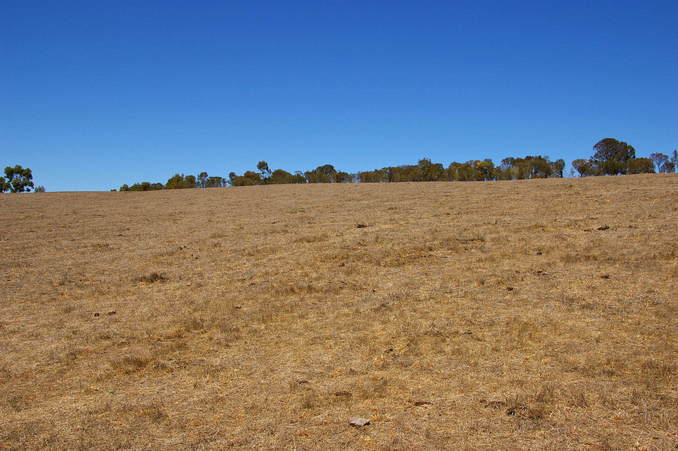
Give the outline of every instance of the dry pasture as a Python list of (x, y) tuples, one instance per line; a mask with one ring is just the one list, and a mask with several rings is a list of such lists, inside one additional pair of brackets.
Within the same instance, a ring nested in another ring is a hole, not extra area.
[[(678, 175), (641, 175), (633, 176), (499, 182), (297, 185), (127, 193), (56, 193), (0, 196), (0, 449), (114, 449), (255, 448), (272, 449), (676, 449), (678, 445)], [(353, 415), (371, 419), (371, 425), (356, 429), (347, 424)]]

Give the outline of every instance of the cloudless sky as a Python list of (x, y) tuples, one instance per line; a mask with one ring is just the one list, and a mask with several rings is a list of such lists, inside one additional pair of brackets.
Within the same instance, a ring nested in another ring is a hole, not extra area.
[(228, 172), (253, 169), (262, 158), (273, 168), (308, 170), (326, 162), (349, 172), (412, 163), (425, 156), (448, 165), (451, 161), (542, 154), (557, 159), (589, 158), (594, 143), (607, 136), (634, 144), (640, 157), (653, 152), (669, 153), (678, 146), (678, 1), (626, 0), (455, 1), (342, 0), (268, 1), (132, 0), (0, 0), (0, 166), (19, 164), (33, 168), (35, 182), (51, 190), (104, 190), (143, 180), (164, 182), (176, 172), (227, 176)]

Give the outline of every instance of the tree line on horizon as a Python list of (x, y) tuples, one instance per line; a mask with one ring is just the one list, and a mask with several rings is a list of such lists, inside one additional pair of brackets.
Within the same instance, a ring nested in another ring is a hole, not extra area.
[[(566, 162), (562, 159), (552, 161), (546, 156), (537, 155), (520, 158), (506, 157), (497, 165), (490, 159), (453, 162), (448, 166), (423, 158), (417, 164), (385, 167), (380, 169), (350, 173), (337, 170), (332, 164), (325, 164), (304, 172), (298, 171), (291, 173), (282, 169), (271, 170), (266, 161), (260, 161), (255, 170), (249, 170), (239, 175), (232, 171), (227, 177), (210, 176), (205, 172), (195, 175), (174, 174), (165, 184), (144, 182), (121, 186), (119, 191), (145, 191), (165, 189), (202, 188), (233, 186), (247, 186), (273, 184), (338, 183), (371, 183), (425, 181), (480, 181), (517, 180), (539, 178), (562, 178)], [(572, 171), (581, 177), (592, 176), (675, 172), (678, 167), (678, 151), (674, 150), (671, 156), (660, 153), (653, 153), (647, 158), (637, 158), (635, 148), (629, 144), (612, 138), (604, 138), (593, 146), (594, 154), (588, 159), (577, 159), (572, 162)]]
[[(421, 181), (487, 181), (563, 177), (565, 162), (562, 158), (552, 162), (547, 156), (536, 155), (520, 158), (506, 157), (497, 165), (490, 159), (468, 161), (463, 163), (452, 162), (448, 167), (424, 157), (414, 165), (403, 165), (353, 173), (339, 171), (331, 164), (322, 165), (308, 171), (291, 173), (282, 169), (271, 170), (267, 162), (261, 161), (257, 164), (256, 171), (246, 171), (241, 175), (231, 172), (228, 177), (210, 176), (204, 171), (197, 175), (175, 174), (164, 183), (139, 182), (130, 186), (125, 184), (120, 187), (119, 191), (147, 191), (169, 189), (204, 188), (274, 184), (337, 183), (371, 183)], [(581, 177), (649, 173), (672, 173), (678, 171), (678, 149), (669, 154), (653, 153), (647, 158), (637, 158), (635, 148), (628, 143), (611, 138), (604, 138), (593, 146), (594, 154), (588, 159), (575, 159), (572, 163), (571, 175), (577, 174)], [(0, 193), (43, 192), (44, 186), (35, 186), (31, 169), (17, 165), (4, 167), (4, 176), (0, 176)]]

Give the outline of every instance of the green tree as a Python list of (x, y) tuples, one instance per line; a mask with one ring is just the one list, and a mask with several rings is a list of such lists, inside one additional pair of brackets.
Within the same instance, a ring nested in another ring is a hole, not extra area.
[(232, 187), (233, 186), (249, 186), (262, 184), (261, 174), (251, 171), (247, 171), (241, 176), (236, 175), (233, 172), (230, 177)]
[(434, 181), (443, 180), (445, 171), (443, 165), (439, 163), (433, 163), (429, 158), (423, 158), (419, 160), (417, 165), (419, 170), (420, 176), (421, 181)]
[(486, 160), (476, 162), (476, 169), (479, 174), (481, 179), (485, 181), (491, 180), (495, 180), (495, 168), (494, 164), (491, 159), (484, 159)]
[(243, 175), (243, 177), (249, 180), (254, 184), (261, 184), (262, 182), (262, 178), (260, 174), (253, 171), (246, 171)]
[(348, 183), (352, 181), (353, 177), (352, 175), (346, 172), (342, 171), (338, 171), (335, 175), (335, 182), (338, 183)]
[(9, 189), (9, 186), (7, 182), (4, 177), (0, 177), (0, 193), (3, 193)]
[(191, 175), (176, 174), (166, 181), (165, 189), (187, 189), (196, 187), (196, 180), (195, 176)]
[[(169, 189), (178, 189), (183, 188), (183, 181), (184, 179), (183, 175), (177, 174), (176, 174), (166, 181), (166, 188)], [(127, 185), (123, 185), (120, 190), (123, 191), (123, 187)]]
[(336, 176), (337, 172), (333, 165), (328, 164), (324, 164), (311, 171), (307, 171), (303, 174), (308, 183), (329, 183), (336, 182)]
[(543, 157), (539, 155), (537, 156), (526, 156), (523, 160), (525, 166), (527, 171), (527, 178), (546, 178), (551, 176), (553, 171), (552, 164), (549, 162), (548, 157)]
[(293, 183), (292, 180), (294, 176), (290, 173), (282, 169), (277, 169), (272, 172), (270, 179), (269, 177), (269, 182), (273, 184), (286, 184)]
[(304, 180), (303, 174), (298, 173), (296, 174), (292, 174), (282, 169), (277, 169), (272, 172), (272, 175), (268, 178), (268, 183), (275, 184), (294, 184), (305, 183), (305, 178)]
[(563, 173), (565, 166), (565, 161), (562, 159), (555, 160), (557, 161), (551, 163), (552, 169), (552, 176), (556, 177), (561, 178), (563, 177)]
[(574, 169), (578, 172), (580, 177), (583, 177), (591, 175), (591, 164), (590, 160), (582, 159), (577, 159), (571, 162)]
[(20, 165), (16, 165), (13, 167), (5, 167), (4, 171), (6, 180), (5, 180), (4, 184), (9, 191), (13, 193), (18, 193), (30, 191), (34, 186), (32, 179), (32, 172), (30, 168), (24, 168)]
[[(145, 181), (144, 182), (136, 183), (126, 189), (126, 191), (148, 191), (161, 190), (166, 187), (161, 183), (152, 183)], [(123, 191), (123, 188), (125, 185), (120, 189)]]
[(464, 163), (452, 162), (448, 168), (448, 179), (456, 181), (474, 181), (481, 180), (480, 175), (476, 167), (477, 167), (478, 160), (472, 160)]
[(496, 167), (495, 172), (498, 180), (510, 180), (514, 178), (514, 166), (515, 158), (511, 157), (506, 158), (502, 159), (500, 165)]
[(267, 162), (262, 160), (257, 164), (257, 168), (260, 172), (261, 173), (261, 177), (265, 182), (272, 175), (271, 171)]
[(663, 173), (669, 173), (674, 171), (673, 163), (670, 157), (662, 153), (654, 153), (649, 156), (655, 166), (656, 172)]
[(611, 138), (604, 138), (593, 146), (595, 152), (591, 160), (597, 163), (603, 174), (611, 175), (626, 174), (628, 167), (627, 162), (635, 158), (635, 148), (628, 143)]
[(198, 186), (201, 188), (205, 188), (207, 185), (207, 181), (208, 177), (209, 177), (207, 172), (203, 171), (198, 176)]
[(217, 176), (210, 176), (212, 177), (208, 177), (205, 183), (205, 187), (209, 188), (220, 187), (225, 186), (225, 181), (223, 177)]
[(653, 161), (649, 158), (634, 158), (626, 163), (627, 167), (627, 174), (655, 173)]
[(392, 181), (402, 181), (400, 180), (391, 180), (390, 177), (393, 173), (389, 174), (389, 170), (399, 169), (397, 168), (386, 168), (382, 169), (376, 169), (372, 171), (362, 171), (357, 174), (358, 180), (362, 183), (376, 183)]
[[(494, 169), (494, 175), (496, 179), (508, 180), (517, 179), (546, 178), (549, 177), (562, 177), (565, 164), (564, 160), (550, 161), (548, 157), (539, 155), (533, 156), (528, 155), (523, 158), (508, 157), (503, 159), (498, 167)], [(490, 163), (492, 160), (484, 160)], [(484, 175), (484, 180), (488, 176)]]
[(184, 178), (184, 188), (195, 188), (197, 185), (196, 177), (193, 175), (186, 175)]

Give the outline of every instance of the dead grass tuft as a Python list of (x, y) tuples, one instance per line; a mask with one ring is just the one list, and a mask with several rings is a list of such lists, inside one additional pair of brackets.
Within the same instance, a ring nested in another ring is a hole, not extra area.
[(140, 276), (134, 279), (135, 282), (149, 284), (165, 281), (167, 280), (167, 278), (161, 274), (156, 272), (153, 272), (147, 275)]
[(113, 359), (111, 360), (110, 364), (113, 370), (119, 372), (126, 374), (131, 374), (142, 370), (148, 366), (153, 360), (152, 356), (144, 353), (135, 353), (137, 354), (126, 355), (122, 357)]

